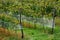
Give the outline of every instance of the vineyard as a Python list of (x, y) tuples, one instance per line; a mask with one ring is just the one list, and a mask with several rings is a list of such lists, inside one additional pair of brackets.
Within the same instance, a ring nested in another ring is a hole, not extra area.
[(60, 40), (60, 0), (0, 0), (0, 40)]

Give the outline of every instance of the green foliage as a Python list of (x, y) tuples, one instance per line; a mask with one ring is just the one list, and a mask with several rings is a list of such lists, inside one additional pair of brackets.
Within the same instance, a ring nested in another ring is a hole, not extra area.
[[(17, 22), (18, 20), (17, 20), (17, 15), (23, 14), (22, 15), (28, 16), (28, 17), (35, 17), (36, 19), (37, 17), (39, 18), (42, 17), (40, 15), (42, 15), (42, 14), (44, 15), (47, 14), (48, 16), (49, 14), (52, 15), (52, 8), (55, 8), (57, 13), (56, 14), (57, 14), (57, 16), (60, 16), (60, 6), (59, 5), (60, 5), (60, 1), (59, 0), (56, 0), (54, 1), (54, 0), (46, 0), (45, 2), (44, 0), (39, 0), (38, 2), (37, 0), (4, 0), (4, 1), (3, 0), (0, 0), (0, 14), (4, 14), (4, 16), (0, 15), (0, 19), (3, 19), (4, 18), (4, 21), (7, 21), (7, 22), (9, 21), (9, 22), (14, 22), (12, 20), (16, 20), (15, 22), (19, 23)], [(5, 14), (4, 13), (5, 13)]]
[(52, 7), (48, 6), (46, 8), (46, 12), (48, 13), (52, 12)]

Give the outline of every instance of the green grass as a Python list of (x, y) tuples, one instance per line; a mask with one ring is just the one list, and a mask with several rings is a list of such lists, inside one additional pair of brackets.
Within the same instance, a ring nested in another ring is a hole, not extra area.
[(56, 40), (60, 40), (60, 26), (56, 26), (54, 35), (54, 39)]
[[(31, 28), (26, 28), (22, 29), (24, 30), (24, 39), (22, 40), (60, 40), (60, 27), (58, 26), (56, 26), (54, 30), (54, 34), (50, 34), (51, 32), (51, 28), (46, 28), (45, 30), (46, 32), (44, 34), (44, 30), (43, 27), (38, 26), (40, 27), (35, 29)], [(8, 40), (21, 40), (23, 39), (18, 39), (17, 35), (16, 37), (8, 36), (10, 37), (6, 37), (3, 39)], [(21, 30), (17, 30), (17, 32), (21, 32)], [(0, 37), (1, 37), (1, 36), (0, 35)]]
[(40, 29), (36, 29), (24, 28), (24, 34), (27, 35), (28, 39), (25, 40), (53, 40), (54, 39), (54, 35), (49, 34), (47, 33), (43, 33), (45, 32), (38, 30)]
[(27, 40), (60, 40), (60, 27), (58, 26), (57, 25), (54, 29), (54, 34), (50, 34), (51, 32), (51, 28), (46, 28), (45, 32), (46, 31), (48, 32), (44, 33), (42, 28), (41, 30), (39, 29), (34, 29), (28, 28), (24, 28), (24, 34), (28, 35), (26, 36), (30, 38)]

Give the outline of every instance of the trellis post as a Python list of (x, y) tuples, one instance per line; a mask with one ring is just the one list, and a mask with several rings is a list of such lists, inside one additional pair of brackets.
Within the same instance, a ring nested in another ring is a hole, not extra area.
[(22, 36), (21, 35), (22, 40), (24, 37), (23, 28), (21, 20), (21, 16), (22, 10), (21, 8), (19, 9), (20, 15), (20, 24)]
[(54, 7), (52, 10), (53, 13), (52, 14), (53, 19), (52, 30), (51, 34), (55, 33), (54, 32), (55, 22), (56, 11)]

